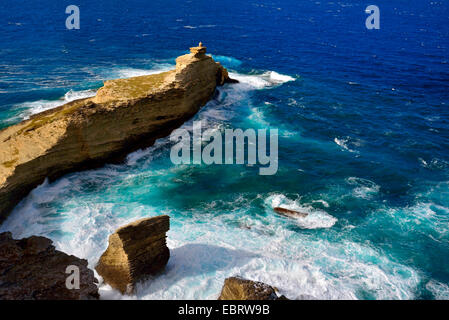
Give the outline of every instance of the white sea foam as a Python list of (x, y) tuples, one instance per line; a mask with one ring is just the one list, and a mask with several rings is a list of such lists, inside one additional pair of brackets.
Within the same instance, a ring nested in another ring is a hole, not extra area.
[(108, 78), (127, 78), (140, 76), (156, 74), (168, 71), (174, 68), (174, 65), (168, 64), (160, 64), (150, 69), (128, 68), (121, 68), (113, 70), (112, 73), (108, 75)]
[(442, 242), (449, 244), (449, 208), (430, 202), (417, 202), (415, 205), (401, 208), (386, 208), (376, 211), (371, 218), (373, 223), (386, 224), (390, 226), (397, 226), (397, 229), (408, 234), (418, 233), (423, 236), (431, 238), (433, 241)]
[(70, 102), (76, 100), (85, 98), (92, 97), (96, 95), (97, 90), (91, 89), (87, 90), (80, 90), (82, 91), (69, 90), (64, 96), (64, 101), (66, 102)]
[(426, 285), (426, 289), (430, 291), (433, 295), (436, 300), (449, 300), (449, 286), (443, 283), (439, 282), (435, 280), (430, 280)]
[(21, 119), (27, 119), (33, 114), (39, 113), (50, 109), (55, 108), (65, 103), (64, 100), (60, 99), (62, 100), (52, 100), (54, 101), (46, 100), (40, 100), (32, 102), (25, 102), (15, 106), (14, 108), (21, 111), (19, 115), (20, 120)]
[[(152, 147), (130, 154), (125, 165), (109, 165), (103, 168), (69, 175), (50, 184), (46, 182), (26, 197), (0, 227), (0, 232), (10, 230), (17, 239), (35, 234), (53, 238), (58, 249), (88, 260), (90, 268), (94, 267), (108, 243), (108, 237), (116, 228), (139, 218), (158, 215), (162, 212), (172, 217), (167, 243), (171, 251), (171, 257), (165, 271), (148, 281), (138, 284), (135, 297), (123, 296), (103, 283), (100, 287), (101, 298), (126, 299), (216, 299), (226, 277), (238, 275), (272, 284), (290, 299), (356, 299), (366, 290), (374, 299), (412, 299), (420, 280), (418, 273), (412, 268), (395, 263), (380, 251), (365, 244), (342, 240), (333, 226), (338, 220), (322, 210), (318, 210), (298, 199), (292, 200), (281, 194), (261, 194), (254, 198), (245, 194), (229, 200), (204, 201), (204, 205), (176, 212), (165, 197), (179, 183), (190, 183), (193, 170), (191, 166), (152, 167), (153, 163), (169, 144), (168, 139), (161, 139)], [(196, 116), (205, 121), (205, 127), (220, 130), (222, 123), (231, 117), (236, 104), (248, 98), (247, 91), (273, 87), (280, 77), (250, 75), (249, 82), (267, 81), (262, 87), (245, 83), (222, 88), (224, 98), (215, 106), (213, 101)], [(274, 205), (310, 213), (306, 219), (284, 220), (272, 211)], [(304, 229), (326, 228), (326, 240), (318, 235), (319, 230), (306, 232), (291, 229), (290, 221)], [(159, 205), (129, 201), (126, 193), (139, 194)], [(261, 198), (265, 202), (266, 212), (256, 215), (249, 212)], [(123, 76), (136, 75), (136, 69), (132, 69)], [(229, 209), (218, 213), (222, 206)], [(182, 127), (189, 128), (190, 121)], [(149, 73), (138, 71), (140, 75)]]
[(323, 205), (324, 207), (329, 208), (329, 206), (328, 202), (325, 201), (321, 199), (319, 200), (313, 200), (312, 203), (319, 203)]
[[(16, 105), (15, 109), (20, 111), (18, 118), (22, 120), (24, 119), (28, 119), (31, 115), (55, 108), (69, 102), (79, 99), (91, 97), (96, 95), (97, 90), (93, 89), (86, 90), (69, 90), (64, 96), (57, 100), (41, 100), (30, 102), (26, 102)], [(110, 79), (119, 78), (127, 78), (131, 77), (155, 74), (168, 71), (174, 68), (174, 66), (169, 64), (157, 64), (151, 69), (125, 68), (117, 68), (101, 72), (100, 78)]]
[(252, 107), (251, 110), (251, 114), (249, 115), (249, 119), (265, 127), (269, 127), (270, 125), (268, 121), (266, 119), (263, 111), (262, 108), (258, 107)]
[[(351, 242), (330, 242), (323, 240), (312, 240), (281, 227), (272, 219), (262, 224), (251, 218), (246, 219), (246, 228), (230, 229), (224, 224), (222, 219), (210, 218), (209, 222), (201, 228), (200, 233), (195, 225), (184, 224), (176, 235), (168, 238), (168, 244), (172, 253), (171, 258), (164, 272), (157, 277), (138, 286), (136, 298), (141, 299), (216, 299), (226, 277), (238, 275), (246, 278), (268, 283), (278, 288), (281, 293), (292, 299), (356, 299), (358, 290), (362, 289), (371, 291), (376, 299), (411, 299), (419, 280), (418, 274), (412, 269), (393, 263), (370, 247)], [(181, 241), (179, 234), (193, 235), (191, 242)], [(374, 265), (371, 261), (376, 258), (381, 263)], [(234, 239), (239, 239), (238, 245)]]
[[(355, 144), (350, 141), (352, 140), (348, 137), (344, 138), (334, 138), (334, 142), (338, 145), (343, 149), (350, 152), (355, 153), (359, 152), (355, 150), (354, 150), (349, 146), (351, 146), (351, 142), (353, 145)], [(357, 145), (356, 143), (355, 145)]]
[(334, 142), (338, 145), (346, 150), (349, 150), (346, 144), (346, 140), (342, 139), (334, 138)]
[(422, 167), (433, 170), (441, 170), (446, 168), (449, 167), (449, 163), (447, 161), (437, 158), (433, 158), (429, 161), (424, 160), (423, 158), (419, 157), (418, 159), (421, 164)]
[[(297, 200), (291, 200), (281, 194), (274, 194), (266, 199), (266, 203), (268, 204), (270, 209), (277, 207), (280, 207), (296, 211), (303, 212), (309, 214), (305, 217), (300, 217), (295, 220), (297, 225), (305, 229), (329, 228), (333, 226), (337, 221), (337, 219), (326, 212), (322, 210), (316, 209), (310, 206), (302, 204)], [(274, 215), (275, 213), (271, 210)]]
[(127, 165), (132, 166), (136, 165), (140, 160), (145, 159), (147, 164), (153, 160), (153, 159), (161, 154), (162, 149), (170, 144), (170, 140), (168, 139), (159, 139), (150, 147), (145, 149), (141, 149), (137, 151), (131, 153), (127, 156), (126, 163)]
[(295, 81), (295, 78), (287, 75), (283, 75), (278, 73), (274, 71), (269, 71), (262, 74), (256, 75), (252, 75), (242, 74), (231, 72), (229, 73), (230, 77), (236, 79), (242, 84), (251, 87), (255, 89), (262, 89), (271, 87), (275, 86), (291, 81)]
[(287, 75), (283, 75), (278, 73), (274, 71), (269, 71), (268, 74), (271, 81), (275, 83), (283, 83), (291, 81), (295, 81), (295, 78), (292, 77)]
[[(101, 298), (128, 299), (216, 299), (220, 291), (225, 278), (236, 275), (268, 283), (278, 288), (281, 293), (292, 299), (356, 299), (360, 291), (368, 291), (376, 299), (411, 299), (420, 281), (418, 273), (411, 268), (392, 262), (380, 252), (364, 244), (340, 240), (330, 241), (291, 230), (281, 223), (275, 213), (259, 216), (250, 215), (246, 212), (254, 200), (241, 195), (230, 203), (234, 209), (219, 215), (213, 214), (223, 203), (205, 202), (204, 210), (200, 208), (191, 211), (186, 215), (176, 215), (167, 208), (129, 203), (120, 205), (121, 189), (115, 185), (134, 186), (137, 177), (126, 179), (131, 176), (123, 172), (123, 166), (109, 166), (102, 169), (74, 174), (50, 184), (46, 183), (36, 189), (15, 210), (1, 227), (0, 231), (11, 230), (16, 239), (34, 234), (53, 238), (58, 249), (88, 260), (91, 269), (95, 266), (101, 254), (107, 247), (108, 236), (118, 227), (141, 217), (158, 215), (161, 211), (172, 216), (172, 222), (167, 241), (172, 254), (168, 264), (162, 273), (150, 280), (139, 284), (135, 296), (123, 296), (103, 283), (100, 287)], [(308, 209), (278, 193), (267, 198), (267, 206), (280, 205), (295, 209)], [(165, 169), (153, 186), (145, 186), (145, 192), (152, 188), (156, 191), (171, 179)], [(107, 190), (109, 196), (104, 196), (104, 192), (84, 194), (80, 188), (94, 189), (96, 185)]]
[(91, 97), (96, 95), (96, 90), (83, 90), (77, 91), (73, 90), (69, 90), (61, 99), (57, 100), (42, 100), (31, 102), (26, 102), (15, 106), (16, 109), (21, 110), (19, 117), (23, 119), (27, 119), (33, 114), (39, 113), (50, 109), (55, 108), (69, 102), (79, 99)]
[(378, 193), (380, 189), (380, 186), (370, 180), (356, 177), (350, 177), (346, 179), (346, 181), (349, 185), (356, 186), (353, 190), (353, 196), (358, 197), (356, 198), (370, 199), (373, 197), (372, 196)]

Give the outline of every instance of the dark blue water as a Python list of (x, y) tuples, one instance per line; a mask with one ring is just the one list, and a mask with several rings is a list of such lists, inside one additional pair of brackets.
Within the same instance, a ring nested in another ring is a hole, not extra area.
[[(273, 284), (289, 297), (381, 299), (449, 299), (449, 293), (449, 40), (449, 3), (445, 1), (379, 1), (381, 30), (366, 30), (364, 7), (374, 3), (311, 1), (114, 1), (77, 1), (81, 14), (81, 30), (67, 30), (65, 26), (67, 1), (7, 1), (0, 2), (0, 128), (16, 123), (32, 114), (77, 98), (93, 95), (105, 79), (145, 74), (171, 68), (175, 59), (201, 40), (208, 48), (208, 52), (228, 68), (242, 84), (221, 88), (219, 96), (205, 107), (195, 119), (204, 121), (209, 128), (279, 128), (279, 170), (275, 176), (259, 176), (257, 168), (245, 166), (174, 166), (169, 159), (171, 142), (163, 138), (154, 147), (132, 154), (124, 165), (108, 165), (102, 169), (69, 175), (53, 183), (41, 186), (19, 205), (0, 229), (13, 231), (16, 237), (39, 234), (51, 237), (62, 250), (87, 258), (93, 267), (107, 245), (107, 235), (117, 227), (142, 216), (168, 214), (173, 218), (168, 238), (172, 256), (165, 273), (154, 281), (142, 284), (136, 298), (216, 298), (226, 276), (239, 275)], [(305, 222), (278, 217), (271, 208), (280, 205), (311, 213)], [(103, 285), (102, 296), (121, 298)]]

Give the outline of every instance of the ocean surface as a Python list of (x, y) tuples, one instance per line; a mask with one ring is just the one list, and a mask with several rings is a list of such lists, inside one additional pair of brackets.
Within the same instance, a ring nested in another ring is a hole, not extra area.
[[(103, 298), (126, 299), (216, 299), (226, 277), (237, 275), (271, 284), (291, 299), (449, 299), (449, 1), (361, 1), (238, 0), (146, 1), (77, 1), (81, 15), (80, 31), (65, 29), (65, 9), (71, 1), (0, 1), (0, 128), (14, 124), (36, 113), (79, 98), (93, 96), (104, 80), (149, 74), (173, 68), (175, 59), (201, 40), (215, 59), (228, 68), (240, 84), (221, 87), (218, 96), (207, 104), (193, 120), (203, 120), (203, 127), (222, 131), (226, 128), (270, 128), (279, 130), (279, 170), (275, 176), (259, 176), (257, 166), (235, 165), (174, 165), (170, 160), (170, 139), (161, 139), (152, 147), (132, 153), (123, 164), (67, 175), (56, 181), (39, 186), (17, 206), (11, 216), (0, 226), (0, 231), (11, 230), (16, 238), (42, 234), (53, 239), (58, 249), (86, 259), (93, 268), (107, 245), (108, 236), (118, 227), (139, 218), (167, 214), (172, 218), (167, 240), (172, 255), (164, 273), (138, 286), (135, 296), (123, 296), (104, 284), (99, 288)], [(380, 6), (380, 30), (366, 30), (364, 9), (371, 3)], [(295, 220), (278, 216), (273, 210), (277, 205), (310, 213), (307, 218)]]

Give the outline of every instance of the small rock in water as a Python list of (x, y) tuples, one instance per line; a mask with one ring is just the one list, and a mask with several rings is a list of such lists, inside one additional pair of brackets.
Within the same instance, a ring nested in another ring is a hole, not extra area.
[(243, 279), (239, 277), (230, 277), (225, 280), (221, 293), (218, 300), (289, 300), (284, 296), (279, 297), (276, 293), (276, 289), (264, 283), (260, 282)]
[(308, 213), (296, 211), (280, 207), (275, 207), (273, 210), (277, 213), (284, 216), (293, 218), (297, 218), (299, 217), (304, 218), (308, 216)]

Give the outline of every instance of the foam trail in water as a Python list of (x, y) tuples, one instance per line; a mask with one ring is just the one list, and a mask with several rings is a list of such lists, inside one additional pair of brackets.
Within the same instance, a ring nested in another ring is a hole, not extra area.
[(272, 87), (291, 81), (295, 81), (295, 78), (287, 75), (283, 75), (278, 73), (274, 71), (269, 71), (262, 74), (256, 75), (250, 75), (231, 72), (229, 73), (230, 77), (237, 80), (242, 84), (250, 87), (254, 89), (262, 89)]
[(355, 187), (353, 191), (353, 196), (358, 198), (367, 199), (371, 199), (373, 195), (377, 194), (380, 190), (380, 186), (370, 180), (356, 177), (350, 177), (346, 179), (346, 181), (349, 185), (355, 186)]

